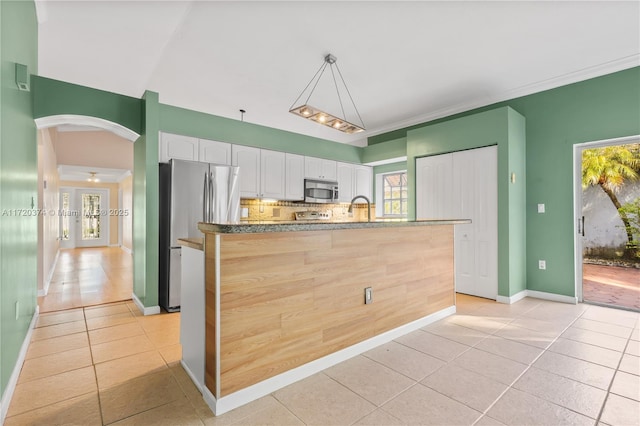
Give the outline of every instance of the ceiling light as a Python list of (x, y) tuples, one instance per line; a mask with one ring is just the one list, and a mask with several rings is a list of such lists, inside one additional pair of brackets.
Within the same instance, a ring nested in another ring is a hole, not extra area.
[(93, 182), (95, 183), (100, 182), (99, 178), (96, 177), (97, 172), (89, 172), (90, 176), (87, 180), (89, 182)]
[[(365, 130), (364, 124), (337, 64), (337, 58), (330, 54), (325, 56), (323, 64), (297, 98), (292, 105), (289, 112), (341, 131), (349, 134), (361, 132)], [(330, 68), (339, 104), (342, 112), (341, 116), (334, 114), (330, 114), (319, 109), (309, 105), (309, 101), (325, 71), (328, 65)], [(346, 93), (351, 103), (352, 108), (360, 123), (358, 126), (347, 120), (341, 94), (334, 70), (334, 65), (340, 78), (343, 87), (342, 94)], [(310, 86), (311, 89), (303, 104), (294, 107), (308, 90)]]

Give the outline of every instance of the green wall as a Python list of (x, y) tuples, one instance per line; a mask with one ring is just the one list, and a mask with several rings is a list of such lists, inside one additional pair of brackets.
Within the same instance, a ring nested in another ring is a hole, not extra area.
[(100, 118), (117, 123), (139, 134), (142, 134), (141, 100), (139, 99), (87, 87), (61, 81), (33, 75), (32, 80), (34, 99), (34, 118), (39, 118), (64, 114), (82, 115)]
[[(417, 129), (439, 123), (443, 123), (505, 106), (511, 107), (526, 119), (526, 210), (526, 289), (572, 296), (576, 296), (575, 287), (573, 233), (574, 229), (573, 194), (573, 145), (581, 143), (640, 134), (640, 66), (630, 69), (546, 91), (495, 104), (370, 138), (364, 156), (378, 144), (382, 144), (381, 150), (390, 141), (401, 139)], [(546, 203), (546, 214), (536, 214), (537, 203)], [(547, 269), (543, 271), (537, 268), (538, 259), (547, 260)], [(396, 147), (388, 154), (388, 158), (395, 157)], [(512, 152), (513, 156), (523, 153)]]
[(15, 81), (15, 63), (27, 65), (30, 73), (37, 73), (37, 26), (34, 2), (0, 1), (0, 224), (0, 394), (4, 394), (9, 379), (16, 364), (18, 355), (36, 308), (37, 294), (37, 219), (34, 215), (21, 214), (15, 210), (32, 210), (32, 203), (37, 206), (37, 136), (33, 117), (31, 93), (18, 90)]
[(158, 230), (159, 224), (158, 208), (159, 204), (158, 134), (159, 130), (159, 109), (158, 94), (153, 92), (146, 92), (143, 98), (142, 110), (143, 126), (144, 131), (134, 144), (133, 199), (133, 238), (134, 264), (134, 292), (146, 308), (158, 305), (158, 268), (159, 238)]
[[(525, 277), (526, 236), (524, 227), (525, 215), (525, 135), (524, 118), (511, 108), (504, 107), (407, 131), (407, 173), (409, 196), (408, 205), (409, 217), (414, 220), (416, 212), (416, 180), (416, 158), (494, 145), (498, 147), (498, 295), (508, 297), (526, 288)], [(509, 182), (511, 173), (521, 177), (514, 183)]]
[(165, 132), (262, 148), (347, 162), (360, 163), (363, 150), (362, 148), (267, 127), (190, 110), (161, 104), (160, 109), (160, 130)]

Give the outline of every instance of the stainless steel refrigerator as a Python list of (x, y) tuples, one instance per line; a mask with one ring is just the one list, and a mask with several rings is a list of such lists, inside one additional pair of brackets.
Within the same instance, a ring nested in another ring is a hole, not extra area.
[(159, 179), (160, 188), (159, 205), (160, 228), (159, 233), (159, 305), (170, 313), (180, 310), (181, 273), (181, 246), (176, 241), (180, 238), (202, 238), (203, 234), (197, 229), (198, 222), (223, 223), (240, 223), (240, 204), (238, 180), (239, 167), (180, 160), (170, 160), (169, 163), (161, 163)]

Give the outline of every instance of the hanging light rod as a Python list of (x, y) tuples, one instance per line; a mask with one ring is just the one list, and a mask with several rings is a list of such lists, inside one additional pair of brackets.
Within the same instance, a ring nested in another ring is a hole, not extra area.
[[(364, 124), (337, 64), (337, 58), (331, 54), (327, 54), (322, 65), (291, 106), (289, 112), (348, 134), (358, 133), (365, 130)], [(328, 113), (310, 105), (309, 101), (325, 71), (328, 65), (330, 68), (334, 83), (338, 100), (342, 111), (342, 115)], [(342, 99), (334, 71), (335, 66), (343, 86), (360, 123), (360, 125), (355, 124), (347, 120)], [(294, 107), (306, 92), (310, 86), (313, 86), (307, 97), (304, 104)]]

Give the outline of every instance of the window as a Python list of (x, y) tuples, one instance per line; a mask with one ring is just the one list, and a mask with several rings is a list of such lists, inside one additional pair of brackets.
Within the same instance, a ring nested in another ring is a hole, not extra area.
[(407, 176), (406, 171), (401, 171), (382, 175), (382, 192), (383, 216), (399, 216), (406, 217), (407, 213)]

